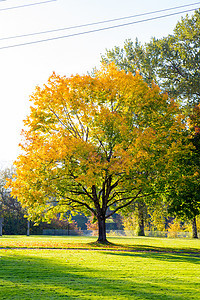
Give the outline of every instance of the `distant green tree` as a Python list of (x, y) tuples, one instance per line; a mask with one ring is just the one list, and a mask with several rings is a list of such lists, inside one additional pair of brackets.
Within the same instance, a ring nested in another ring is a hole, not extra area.
[[(176, 216), (192, 221), (193, 238), (198, 238), (196, 219), (199, 214), (200, 216), (200, 104), (193, 109), (193, 114), (190, 115), (189, 129), (190, 135), (188, 141), (193, 144), (193, 152), (189, 156), (177, 157), (177, 168), (172, 173), (170, 185), (172, 184), (174, 188), (169, 190), (168, 199), (169, 208), (169, 212), (173, 213)], [(174, 180), (174, 174), (178, 175)]]
[(177, 23), (173, 35), (169, 35), (168, 37), (158, 40), (154, 39), (146, 45), (146, 52), (152, 55), (156, 54), (156, 58), (154, 66), (154, 70), (155, 70), (160, 83), (165, 90), (173, 97), (179, 99), (189, 106), (193, 107), (200, 102), (200, 67), (199, 69), (200, 61), (200, 10), (197, 10), (192, 17), (187, 16)]
[(152, 38), (151, 41), (142, 46), (136, 38), (135, 44), (130, 40), (126, 40), (123, 48), (115, 47), (111, 50), (106, 50), (106, 54), (102, 56), (102, 61), (109, 63), (113, 61), (118, 67), (134, 74), (138, 71), (140, 72), (146, 82), (151, 85), (153, 81), (157, 83), (161, 89), (168, 92), (170, 96), (179, 100), (187, 107), (193, 107), (200, 102), (200, 46), (200, 10), (196, 10), (193, 16), (189, 17), (188, 15), (179, 22), (177, 24), (172, 35), (160, 39)]
[[(12, 169), (5, 169), (0, 172), (0, 217), (4, 219), (3, 222), (3, 234), (8, 235), (23, 235), (27, 234), (27, 223), (26, 212), (16, 198), (12, 197), (9, 190), (4, 187), (6, 183), (6, 178), (11, 178), (15, 171), (11, 168)], [(49, 224), (44, 222), (35, 227), (34, 222), (30, 222), (30, 234), (42, 234), (44, 229), (68, 229), (69, 224), (68, 220), (60, 220), (57, 218), (51, 220)], [(75, 220), (70, 225), (70, 229), (74, 229), (78, 230)]]
[[(147, 208), (146, 203), (142, 200), (138, 201), (137, 201), (130, 206), (130, 208), (124, 212), (123, 223), (124, 229), (134, 231), (135, 235), (140, 236), (145, 236), (145, 226), (147, 218)], [(131, 212), (131, 213), (128, 212), (132, 211)]]
[(129, 39), (124, 42), (124, 48), (117, 47), (117, 46), (110, 50), (107, 49), (105, 55), (102, 56), (102, 62), (108, 64), (112, 62), (122, 70), (133, 73), (135, 75), (138, 71), (148, 85), (151, 85), (153, 81), (157, 82), (155, 67), (154, 57), (149, 55), (146, 46), (144, 46), (136, 39), (135, 43)]

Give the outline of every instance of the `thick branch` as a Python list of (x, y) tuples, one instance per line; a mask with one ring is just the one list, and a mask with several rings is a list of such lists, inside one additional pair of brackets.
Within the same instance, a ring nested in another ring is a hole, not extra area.
[[(112, 201), (112, 199), (118, 196), (123, 194), (127, 194), (127, 192), (125, 191), (117, 191), (113, 193), (113, 194), (109, 199), (108, 203)], [(109, 205), (110, 206), (111, 206), (117, 202), (120, 201), (122, 201), (124, 198), (120, 200), (116, 200)], [(137, 190), (137, 188), (132, 188), (129, 192), (129, 193), (135, 190)]]
[(69, 197), (64, 198), (73, 202), (71, 203), (76, 203), (82, 206), (84, 206), (89, 210), (96, 216), (96, 213), (94, 209), (90, 207), (87, 203), (77, 200), (73, 199)]
[(105, 154), (107, 158), (107, 152), (102, 142), (98, 137), (96, 134), (96, 136), (99, 142), (105, 153)]
[(129, 205), (137, 198), (138, 198), (138, 197), (141, 192), (141, 189), (136, 195), (136, 196), (132, 198), (132, 200), (126, 203), (125, 204), (118, 207), (112, 212), (105, 217), (108, 218), (118, 211), (119, 210)]
[(118, 179), (114, 184), (110, 186), (110, 191), (112, 191), (116, 186), (117, 188), (117, 186), (119, 183), (120, 179)]
[(94, 184), (92, 187), (92, 198), (94, 199), (92, 199), (95, 205), (97, 212), (97, 214), (100, 210), (100, 207), (96, 191), (96, 188)]
[[(94, 199), (93, 198), (87, 190), (81, 183), (77, 182), (77, 183), (83, 190), (89, 198), (93, 201)], [(75, 179), (76, 177), (71, 171), (70, 175)]]
[(119, 202), (121, 202), (127, 200), (132, 199), (132, 196), (124, 198), (122, 198), (114, 201), (110, 204), (107, 206), (110, 207)]

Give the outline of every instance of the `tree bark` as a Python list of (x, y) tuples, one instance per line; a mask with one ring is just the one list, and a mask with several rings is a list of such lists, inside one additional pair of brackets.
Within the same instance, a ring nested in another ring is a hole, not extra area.
[(136, 232), (137, 236), (145, 236), (144, 227), (144, 203), (138, 203), (138, 224)]
[(196, 217), (194, 217), (192, 221), (192, 238), (198, 238), (197, 227), (196, 221)]
[(30, 221), (28, 219), (27, 224), (27, 236), (31, 235), (30, 234)]
[(98, 218), (98, 238), (97, 242), (102, 243), (106, 243), (108, 242), (106, 238), (106, 225), (105, 218), (104, 216), (100, 216), (96, 218)]

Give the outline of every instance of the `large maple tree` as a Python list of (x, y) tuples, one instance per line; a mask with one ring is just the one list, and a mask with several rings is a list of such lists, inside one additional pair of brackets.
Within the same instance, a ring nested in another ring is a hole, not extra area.
[(50, 219), (56, 214), (71, 213), (79, 211), (92, 214), (97, 218), (99, 231), (98, 242), (106, 242), (106, 219), (135, 201), (155, 193), (158, 185), (162, 190), (162, 183), (170, 168), (170, 154), (188, 150), (182, 144), (182, 133), (184, 129), (184, 124), (177, 106), (166, 94), (162, 94), (158, 86), (154, 85), (150, 88), (139, 74), (134, 75), (120, 71), (113, 64), (103, 67), (93, 75), (63, 77), (53, 74), (49, 79), (47, 84), (41, 88), (37, 87), (35, 92), (31, 97), (31, 111), (25, 122), (26, 127), (21, 144), (22, 152), (15, 163), (16, 167), (16, 177), (10, 184), (12, 195), (16, 197), (28, 211), (29, 218), (37, 221)]

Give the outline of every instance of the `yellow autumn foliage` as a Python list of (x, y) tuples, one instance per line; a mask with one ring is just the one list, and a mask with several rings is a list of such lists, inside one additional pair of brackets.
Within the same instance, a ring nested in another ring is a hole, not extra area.
[(69, 77), (60, 76), (53, 73), (44, 87), (38, 87), (30, 98), (31, 104), (31, 111), (24, 122), (26, 126), (21, 141), (22, 153), (15, 162), (17, 177), (9, 184), (12, 189), (12, 195), (18, 198), (22, 205), (27, 208), (29, 216), (35, 218), (43, 217), (68, 210), (81, 211), (88, 211), (97, 217), (107, 218), (122, 207), (127, 206), (139, 196), (144, 197), (150, 192), (158, 179), (164, 177), (165, 165), (169, 168), (169, 153), (183, 150), (182, 143), (178, 139), (183, 128), (182, 118), (176, 104), (166, 94), (162, 94), (158, 86), (154, 85), (150, 88), (143, 80), (139, 74), (134, 75), (117, 69), (114, 64), (104, 66), (92, 76), (88, 75), (77, 75)]

